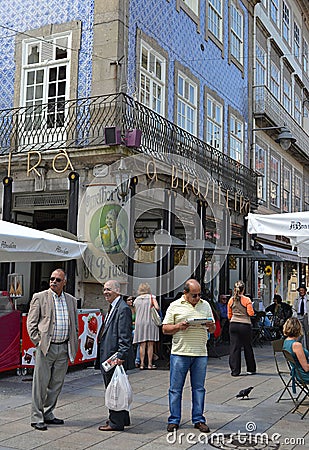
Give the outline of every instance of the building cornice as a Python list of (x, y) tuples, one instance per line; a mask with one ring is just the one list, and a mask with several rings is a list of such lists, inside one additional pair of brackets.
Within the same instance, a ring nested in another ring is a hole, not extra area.
[(254, 13), (254, 9), (256, 5), (260, 3), (260, 0), (242, 0), (242, 2), (250, 13), (253, 15)]
[(299, 6), (308, 22), (309, 22), (309, 4), (308, 0), (297, 0), (297, 2), (299, 5)]

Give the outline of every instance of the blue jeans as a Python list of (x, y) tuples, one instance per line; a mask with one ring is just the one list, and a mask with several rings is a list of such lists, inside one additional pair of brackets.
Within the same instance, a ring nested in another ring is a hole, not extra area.
[(181, 414), (182, 394), (185, 381), (188, 371), (190, 371), (190, 376), (192, 395), (192, 420), (193, 424), (200, 422), (206, 423), (204, 415), (205, 388), (204, 385), (205, 381), (208, 358), (207, 356), (199, 356), (195, 357), (174, 355), (170, 355), (170, 378), (169, 399), (170, 415), (168, 419), (168, 423), (180, 424)]

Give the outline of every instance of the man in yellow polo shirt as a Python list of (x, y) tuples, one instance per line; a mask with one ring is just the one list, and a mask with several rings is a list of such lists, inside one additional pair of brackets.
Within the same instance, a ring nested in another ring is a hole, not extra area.
[[(170, 356), (170, 378), (169, 399), (170, 415), (168, 419), (167, 431), (170, 432), (176, 431), (179, 427), (181, 416), (181, 412), (182, 394), (185, 381), (188, 371), (190, 371), (190, 376), (192, 392), (192, 420), (194, 427), (205, 433), (210, 431), (204, 416), (205, 389), (204, 385), (205, 381), (208, 357), (207, 354), (207, 347), (208, 331), (212, 334), (215, 330), (215, 323), (211, 308), (208, 302), (200, 298), (201, 294), (201, 285), (194, 279), (190, 279), (185, 283), (183, 294), (181, 298), (171, 303), (167, 310), (163, 323), (163, 334), (173, 335), (171, 355)], [(203, 319), (205, 318), (210, 319), (213, 323), (201, 324), (189, 324), (188, 319)]]

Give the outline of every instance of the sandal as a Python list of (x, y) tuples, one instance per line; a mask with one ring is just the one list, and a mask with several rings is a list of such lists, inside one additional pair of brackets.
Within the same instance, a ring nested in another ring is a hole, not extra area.
[(144, 366), (140, 365), (139, 369), (142, 370), (144, 370)]
[(154, 370), (158, 368), (154, 365), (149, 365), (148, 368), (150, 370)]

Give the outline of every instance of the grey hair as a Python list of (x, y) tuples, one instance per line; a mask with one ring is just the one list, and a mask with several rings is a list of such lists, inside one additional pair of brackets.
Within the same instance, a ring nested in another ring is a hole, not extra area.
[(67, 275), (65, 271), (63, 270), (65, 269), (59, 268), (55, 269), (51, 272), (54, 272), (58, 271), (62, 272), (64, 276), (64, 280), (67, 281)]

